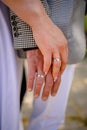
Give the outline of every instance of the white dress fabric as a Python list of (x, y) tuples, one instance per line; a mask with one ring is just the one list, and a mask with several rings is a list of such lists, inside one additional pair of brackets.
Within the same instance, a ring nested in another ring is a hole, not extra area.
[[(63, 125), (65, 117), (67, 104), (68, 100), (68, 98), (70, 90), (72, 84), (73, 76), (74, 78), (74, 73), (76, 65), (67, 65), (67, 66), (62, 76), (61, 83), (59, 87), (59, 89), (57, 95), (54, 97), (50, 96), (48, 100), (46, 101), (42, 101), (41, 96), (37, 99), (36, 98), (33, 102), (33, 108), (31, 116), (29, 120), (29, 125), (28, 130), (57, 130), (59, 129), (61, 125)], [(23, 64), (24, 66), (26, 71), (26, 75), (27, 77), (28, 67), (26, 60), (18, 58), (17, 59), (17, 69), (18, 74), (19, 86), (21, 85), (22, 74), (23, 70)]]
[(12, 46), (12, 42), (9, 27), (9, 21), (8, 10), (0, 1), (0, 130), (18, 130), (19, 128), (19, 96), (18, 85), (17, 80), (16, 65), (15, 54)]

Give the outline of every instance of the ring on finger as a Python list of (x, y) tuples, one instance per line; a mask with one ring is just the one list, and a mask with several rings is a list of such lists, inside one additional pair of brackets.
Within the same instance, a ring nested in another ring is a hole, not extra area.
[(43, 74), (36, 73), (36, 77), (41, 78), (45, 78), (45, 75)]
[(54, 60), (52, 61), (57, 62), (61, 62), (60, 58), (57, 57), (52, 59)]

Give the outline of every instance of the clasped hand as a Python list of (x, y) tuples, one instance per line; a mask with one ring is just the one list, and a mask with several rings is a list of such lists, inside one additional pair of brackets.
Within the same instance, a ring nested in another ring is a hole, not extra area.
[[(34, 97), (37, 98), (39, 97), (41, 92), (42, 86), (43, 86), (42, 94), (42, 98), (43, 100), (47, 100), (50, 94), (53, 96), (55, 96), (57, 92), (61, 79), (61, 75), (62, 74), (58, 73), (58, 76), (55, 82), (52, 75), (52, 65), (50, 68), (46, 76), (43, 71), (43, 56), (38, 48), (37, 50), (35, 50), (27, 51), (27, 55), (28, 67), (28, 75), (27, 84), (27, 88), (30, 92), (31, 91), (34, 89)], [(40, 75), (42, 76), (37, 76), (37, 74)]]
[[(40, 75), (45, 75), (45, 83), (42, 94), (42, 99), (45, 100), (49, 97), (50, 93), (51, 93), (52, 96), (55, 96), (57, 92), (61, 80), (61, 76), (66, 67), (66, 66), (68, 59), (68, 52), (67, 41), (62, 31), (51, 21), (49, 17), (45, 15), (45, 17), (43, 14), (43, 17), (40, 22), (38, 22), (37, 26), (33, 26), (32, 28), (33, 34), (35, 41), (38, 46), (39, 49), (38, 50), (28, 51), (27, 54), (28, 64), (29, 68), (28, 75), (28, 85), (29, 90), (32, 90), (33, 83), (34, 81), (34, 77), (36, 72)], [(34, 96), (37, 97), (40, 95), (41, 90), (44, 78), (37, 76), (36, 78), (36, 82), (34, 90)]]
[[(21, 0), (23, 1), (18, 0), (14, 1), (10, 0), (3, 0), (4, 3), (11, 9), (24, 21), (28, 24), (29, 24), (32, 29), (33, 35), (36, 43), (39, 49), (40, 50), (28, 51), (27, 54), (27, 59), (29, 68), (28, 73), (28, 85), (27, 85), (29, 89), (32, 89), (34, 78), (36, 72), (41, 74), (45, 74), (46, 75), (45, 84), (42, 95), (43, 99), (45, 100), (48, 98), (50, 91), (52, 95), (55, 95), (58, 89), (59, 83), (60, 83), (61, 75), (63, 72), (66, 66), (68, 58), (68, 52), (67, 41), (62, 31), (55, 25), (47, 14), (40, 0)], [(44, 78), (40, 77), (38, 77), (36, 81), (34, 92), (35, 97), (38, 97), (40, 94), (41, 88), (43, 81)]]

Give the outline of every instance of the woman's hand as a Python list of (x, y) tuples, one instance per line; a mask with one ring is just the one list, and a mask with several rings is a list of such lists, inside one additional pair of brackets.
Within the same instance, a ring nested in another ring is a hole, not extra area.
[[(46, 74), (47, 74), (52, 64), (53, 69), (52, 70), (53, 77), (55, 81), (56, 80), (59, 73), (59, 71), (63, 72), (66, 66), (68, 58), (68, 52), (67, 41), (64, 35), (60, 29), (55, 25), (54, 24), (50, 19), (49, 17), (45, 15), (45, 17), (43, 14), (43, 18), (38, 22), (37, 26), (33, 26), (32, 29), (34, 38), (35, 38), (36, 43), (38, 46), (42, 54), (44, 59), (44, 63), (43, 70), (45, 73)], [(55, 62), (54, 60), (56, 58), (61, 60)]]

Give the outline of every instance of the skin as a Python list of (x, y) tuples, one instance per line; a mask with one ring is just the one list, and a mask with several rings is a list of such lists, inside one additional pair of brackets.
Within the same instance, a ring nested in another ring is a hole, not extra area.
[[(48, 16), (46, 13), (44, 8), (40, 0), (7, 0), (3, 0), (4, 3), (9, 7), (23, 20), (28, 24), (31, 26), (34, 38), (40, 50), (42, 56), (41, 60), (43, 59), (42, 63), (41, 61), (42, 67), (42, 71), (41, 72), (45, 74), (48, 78), (49, 80), (50, 76), (47, 76), (50, 75), (51, 73), (51, 76), (53, 79), (53, 81), (59, 80), (61, 76), (58, 76), (62, 74), (66, 66), (68, 58), (68, 52), (67, 41), (63, 33), (52, 21)], [(30, 55), (31, 51), (28, 51), (27, 54), (27, 57), (28, 63), (31, 58), (31, 56), (29, 60), (29, 56), (28, 55)], [(59, 62), (54, 62), (53, 59), (57, 57), (58, 59), (59, 57), (61, 61)], [(48, 85), (48, 80), (46, 80), (46, 84), (45, 88), (47, 88), (48, 90), (49, 83)], [(29, 63), (28, 66), (32, 69), (36, 66), (32, 67), (31, 66), (33, 66), (33, 61), (32, 64), (30, 67)], [(43, 97), (45, 97), (47, 95), (43, 93)], [(29, 80), (29, 77), (30, 73), (29, 71), (28, 78), (28, 82)], [(42, 82), (40, 80), (36, 82)], [(40, 88), (38, 91), (38, 95), (40, 90)], [(33, 70), (32, 70), (32, 73), (34, 73)], [(33, 56), (33, 60), (35, 60), (34, 58)], [(53, 89), (51, 89), (53, 91), (55, 90)], [(30, 82), (33, 82), (33, 78), (32, 81)], [(49, 86), (49, 91), (50, 89), (50, 87)], [(53, 94), (54, 92), (51, 92)], [(28, 83), (29, 86), (29, 81)], [(36, 56), (35, 58), (37, 58)], [(35, 83), (37, 84), (39, 83)], [(56, 90), (55, 92), (56, 93)]]
[[(33, 87), (33, 86), (35, 75), (36, 72), (40, 74), (44, 74), (43, 71), (43, 56), (40, 50), (38, 49), (36, 50), (28, 51), (27, 53), (28, 69), (28, 76), (27, 83), (27, 87), (29, 91), (32, 91)], [(55, 96), (58, 90), (61, 79), (61, 74), (59, 74), (57, 80), (54, 82), (52, 74), (52, 70), (51, 67), (45, 79), (45, 83), (42, 93), (42, 98), (43, 100), (47, 100), (50, 94), (53, 96)], [(44, 80), (44, 78), (36, 77), (36, 80), (34, 88), (34, 97), (37, 98), (40, 96), (41, 90)]]

